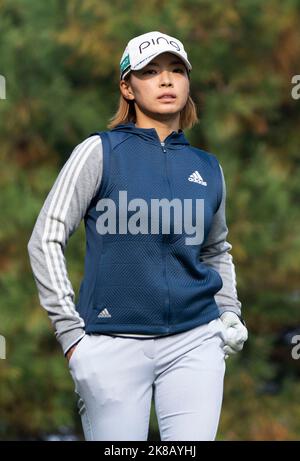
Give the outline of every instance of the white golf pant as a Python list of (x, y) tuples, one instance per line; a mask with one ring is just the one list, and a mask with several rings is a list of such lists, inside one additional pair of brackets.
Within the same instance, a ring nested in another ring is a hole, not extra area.
[(215, 440), (222, 404), (224, 375), (225, 371), (225, 355), (222, 348), (224, 341), (224, 327), (220, 318), (205, 324), (181, 333), (166, 337), (149, 339), (142, 339), (93, 334), (87, 334), (78, 344), (69, 362), (69, 368), (75, 384), (75, 391), (78, 396), (78, 406), (83, 428), (85, 440), (120, 441), (147, 441), (152, 397), (154, 391), (155, 409), (162, 441), (186, 441)]

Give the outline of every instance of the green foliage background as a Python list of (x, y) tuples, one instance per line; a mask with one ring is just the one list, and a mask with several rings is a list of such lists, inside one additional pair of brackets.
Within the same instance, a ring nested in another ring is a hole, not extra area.
[[(6, 77), (6, 99), (0, 100), (1, 177), (0, 276), (0, 334), (6, 337), (7, 359), (0, 362), (0, 439), (35, 438), (68, 427), (82, 437), (72, 382), (65, 359), (55, 339), (46, 313), (40, 306), (27, 255), (27, 244), (37, 215), (60, 169), (76, 145), (93, 131), (104, 129), (116, 109), (119, 96), (118, 81), (118, 64), (125, 45), (133, 36), (152, 30), (158, 30), (179, 37), (184, 43), (193, 66), (191, 88), (192, 96), (197, 105), (200, 123), (186, 134), (192, 144), (216, 154), (224, 169), (227, 186), (227, 218), (237, 275), (238, 291), (250, 336), (242, 354), (227, 361), (224, 401), (218, 436), (218, 440), (291, 440), (300, 438), (300, 361), (292, 360), (289, 351), (281, 356), (279, 366), (272, 361), (274, 339), (282, 327), (299, 327), (300, 235), (300, 158), (299, 149), (300, 101), (291, 98), (291, 77), (300, 73), (300, 0), (294, 0), (226, 0), (222, 1), (198, 0), (147, 1), (51, 0), (44, 2), (36, 0), (0, 0), (0, 73)], [(84, 230), (82, 224), (70, 241), (67, 250), (69, 275), (77, 293), (82, 274), (84, 253)], [(278, 366), (285, 369), (281, 389), (274, 393), (262, 392), (264, 384), (276, 376)], [(159, 439), (156, 419), (152, 408), (150, 440)]]

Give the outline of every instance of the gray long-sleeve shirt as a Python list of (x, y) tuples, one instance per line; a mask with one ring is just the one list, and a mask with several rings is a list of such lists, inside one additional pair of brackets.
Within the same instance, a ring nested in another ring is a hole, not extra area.
[[(84, 140), (76, 146), (60, 172), (43, 205), (36, 222), (28, 244), (29, 257), (39, 296), (40, 303), (46, 310), (53, 325), (56, 336), (62, 347), (64, 354), (85, 335), (85, 324), (75, 307), (75, 294), (68, 275), (64, 253), (68, 240), (79, 226), (93, 197), (95, 197), (101, 182), (103, 163), (101, 138), (96, 134)], [(225, 214), (226, 189), (222, 167), (220, 166), (223, 185), (223, 194), (221, 204), (214, 217), (210, 231), (202, 247), (200, 261), (218, 271), (223, 281), (223, 288), (214, 296), (221, 315), (224, 311), (231, 311), (241, 316), (241, 304), (237, 296), (235, 269), (230, 251), (233, 245), (226, 241), (228, 231)], [(127, 334), (123, 336), (140, 337), (154, 337), (158, 335)]]

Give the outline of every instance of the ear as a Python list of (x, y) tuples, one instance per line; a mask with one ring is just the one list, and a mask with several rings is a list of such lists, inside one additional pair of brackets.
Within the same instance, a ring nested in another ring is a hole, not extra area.
[(129, 82), (123, 79), (120, 82), (120, 89), (121, 93), (125, 99), (132, 100), (134, 100), (135, 97), (134, 96), (133, 90)]

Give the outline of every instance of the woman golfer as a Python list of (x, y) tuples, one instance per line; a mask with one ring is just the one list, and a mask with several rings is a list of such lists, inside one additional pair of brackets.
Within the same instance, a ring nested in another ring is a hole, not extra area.
[[(230, 251), (232, 247), (226, 240), (228, 232), (225, 216), (225, 183), (222, 169), (215, 155), (191, 145), (182, 130), (192, 127), (197, 121), (195, 106), (190, 96), (190, 74), (192, 67), (182, 44), (178, 39), (155, 30), (129, 40), (120, 62), (120, 105), (106, 132), (92, 133), (76, 146), (57, 178), (40, 212), (28, 244), (29, 255), (42, 306), (47, 310), (68, 363), (78, 397), (78, 405), (86, 440), (147, 440), (152, 395), (154, 399), (161, 440), (186, 441), (215, 440), (221, 409), (226, 356), (241, 350), (248, 333), (241, 319), (241, 304), (237, 298), (235, 270)], [(76, 305), (72, 287), (68, 276), (64, 252), (68, 240), (83, 219), (86, 231), (86, 250), (84, 274)]]

